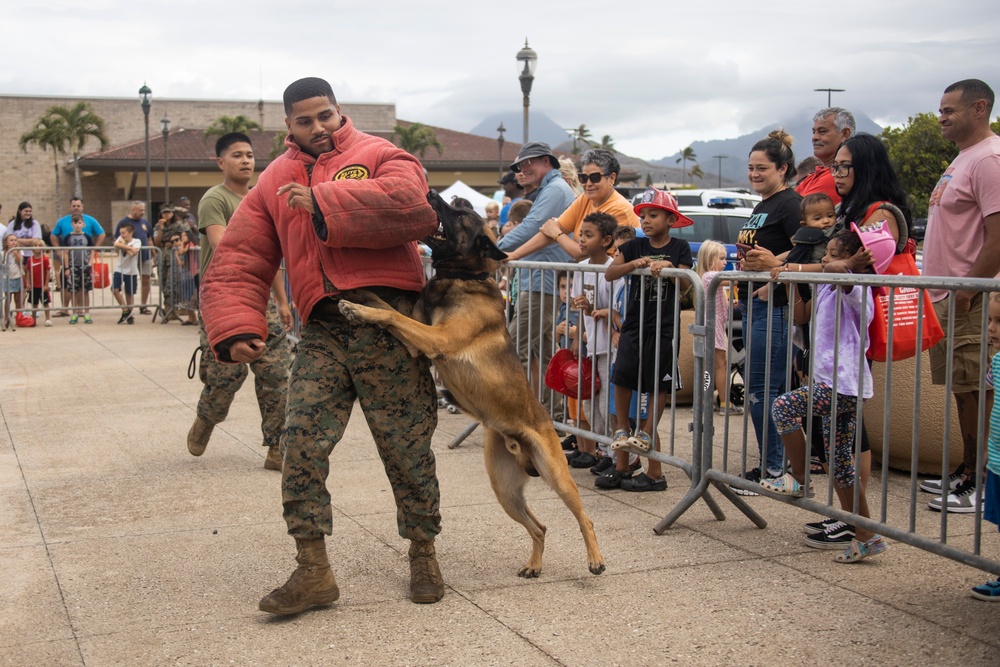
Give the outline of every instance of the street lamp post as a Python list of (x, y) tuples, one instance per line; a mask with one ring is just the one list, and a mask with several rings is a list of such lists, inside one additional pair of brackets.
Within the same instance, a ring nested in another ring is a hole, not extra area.
[(502, 122), (497, 128), (498, 134), (498, 174), (499, 178), (503, 178), (504, 168), (503, 157), (502, 152), (505, 141), (504, 137), (504, 133), (506, 130)]
[(145, 135), (146, 189), (146, 207), (148, 212), (151, 212), (151, 187), (150, 183), (151, 175), (149, 137), (149, 115), (151, 103), (151, 97), (152, 91), (144, 82), (143, 86), (139, 90), (142, 110), (144, 115)]
[(712, 156), (712, 159), (718, 159), (719, 163), (718, 170), (718, 186), (721, 190), (722, 184), (722, 160), (727, 158), (730, 156), (722, 155)]
[(523, 143), (527, 144), (529, 140), (529, 115), (530, 93), (534, 78), (534, 74), (537, 61), (537, 53), (528, 46), (528, 42), (526, 38), (524, 47), (517, 53), (516, 59), (519, 63), (523, 63), (523, 67), (519, 64), (519, 78), (523, 96)]
[(161, 120), (161, 124), (163, 140), (164, 154), (164, 163), (165, 201), (170, 202), (169, 179), (169, 156), (168, 143), (170, 127), (170, 119), (165, 115)]
[(827, 88), (818, 88), (813, 90), (816, 92), (828, 92), (828, 101), (827, 108), (830, 108), (832, 105), (832, 92), (845, 92), (845, 89)]

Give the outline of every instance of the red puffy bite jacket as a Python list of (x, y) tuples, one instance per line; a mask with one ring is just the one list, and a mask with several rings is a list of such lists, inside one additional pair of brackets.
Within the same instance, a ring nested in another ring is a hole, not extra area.
[[(423, 169), (417, 159), (383, 139), (359, 132), (346, 116), (342, 125), (333, 135), (334, 149), (315, 158), (299, 149), (290, 136), (285, 141), (288, 150), (265, 169), (258, 182), (237, 208), (203, 278), (200, 303), (210, 343), (218, 356), (219, 344), (237, 337), (259, 336), (264, 341), (268, 331), (265, 314), (270, 286), (284, 256), (295, 305), (304, 322), (318, 301), (341, 291), (370, 286), (382, 286), (417, 291), (423, 288), (424, 274), (415, 242), (437, 230), (437, 216), (426, 200), (427, 187)], [(277, 196), (279, 187), (292, 182), (309, 185), (322, 217), (321, 223), (303, 209), (288, 209), (287, 195)]]

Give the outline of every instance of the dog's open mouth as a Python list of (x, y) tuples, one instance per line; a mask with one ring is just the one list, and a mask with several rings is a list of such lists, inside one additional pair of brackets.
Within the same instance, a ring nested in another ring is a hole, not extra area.
[(424, 238), (423, 242), (434, 250), (435, 246), (440, 247), (448, 241), (444, 225), (439, 219), (439, 225), (436, 232)]

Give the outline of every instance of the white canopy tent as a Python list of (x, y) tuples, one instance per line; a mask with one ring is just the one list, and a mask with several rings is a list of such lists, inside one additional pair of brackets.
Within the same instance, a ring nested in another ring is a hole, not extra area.
[(492, 199), (478, 192), (460, 180), (458, 180), (445, 190), (439, 193), (446, 202), (451, 203), (452, 197), (457, 196), (466, 199), (472, 204), (475, 211), (485, 219), (486, 214), (485, 207)]

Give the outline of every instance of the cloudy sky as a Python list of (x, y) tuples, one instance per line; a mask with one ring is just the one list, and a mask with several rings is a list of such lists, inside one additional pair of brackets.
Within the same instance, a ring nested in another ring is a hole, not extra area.
[(727, 138), (826, 104), (826, 94), (812, 91), (822, 87), (844, 88), (833, 103), (865, 112), (881, 125), (898, 124), (914, 113), (936, 110), (943, 87), (962, 78), (981, 78), (1000, 91), (1000, 7), (995, 0), (926, 0), (811, 2), (772, 0), (762, 3), (715, 0), (681, 3), (661, 0), (537, 2), (528, 3), (451, 0), (342, 2), (175, 0), (171, 2), (107, 0), (33, 2), (0, 0), (0, 13), (8, 36), (0, 76), (0, 94), (133, 96), (145, 80), (158, 97), (278, 100), (286, 84), (304, 75), (328, 78), (341, 101), (395, 102), (399, 118), (466, 132), (491, 113), (519, 114), (521, 101), (515, 57), (526, 37), (539, 56), (531, 105), (567, 128), (585, 123), (597, 137), (610, 134), (621, 151), (640, 158), (663, 158), (694, 141)]

